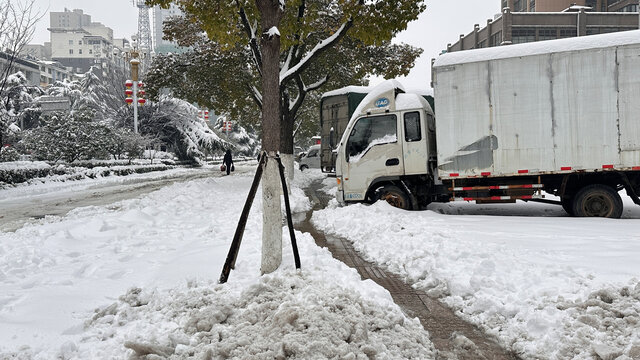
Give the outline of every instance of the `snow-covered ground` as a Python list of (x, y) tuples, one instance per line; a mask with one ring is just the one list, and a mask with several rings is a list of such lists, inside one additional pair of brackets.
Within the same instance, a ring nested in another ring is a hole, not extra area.
[(394, 208), (381, 201), (371, 206), (357, 205), (327, 209), (314, 213), (313, 222), (316, 227), (348, 239), (370, 260), (382, 264), (433, 296), (439, 297), (466, 318), (498, 337), (504, 346), (529, 359), (640, 359), (640, 215), (640, 208), (625, 196), (625, 211), (622, 219), (571, 218), (558, 206), (532, 203), (507, 205), (432, 204), (428, 211), (408, 212)]
[[(133, 354), (201, 358), (271, 359), (285, 357), (296, 359), (326, 358), (363, 359), (374, 356), (380, 358), (433, 358), (433, 347), (417, 319), (406, 318), (392, 300), (388, 292), (371, 281), (361, 281), (357, 273), (331, 257), (329, 252), (316, 246), (309, 234), (296, 233), (304, 269), (296, 272), (286, 230), (284, 234), (284, 264), (276, 273), (260, 277), (261, 200), (258, 194), (250, 216), (236, 267), (226, 285), (217, 283), (252, 177), (251, 173), (237, 173), (231, 176), (202, 179), (173, 185), (138, 198), (109, 205), (79, 208), (62, 217), (46, 218), (9, 233), (0, 232), (0, 358), (85, 359), (127, 358)], [(293, 209), (308, 209), (310, 205), (299, 189), (294, 188)], [(303, 175), (298, 172), (298, 187), (308, 184), (315, 174)], [(9, 195), (28, 198), (29, 191)]]

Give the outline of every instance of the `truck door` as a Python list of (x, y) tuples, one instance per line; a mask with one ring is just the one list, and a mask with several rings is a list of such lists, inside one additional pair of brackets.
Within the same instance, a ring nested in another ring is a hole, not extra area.
[(403, 124), (404, 136), (403, 147), (404, 165), (405, 175), (426, 174), (428, 161), (426, 128), (423, 113), (420, 111), (411, 111), (403, 113)]
[(344, 179), (343, 183), (345, 200), (352, 201), (365, 200), (365, 195), (372, 181), (380, 177), (393, 176), (399, 176), (403, 174), (403, 164), (402, 144), (398, 141), (399, 127), (398, 116), (394, 114), (386, 114), (378, 116), (371, 116), (358, 119), (351, 129), (345, 148), (346, 169), (343, 173)]

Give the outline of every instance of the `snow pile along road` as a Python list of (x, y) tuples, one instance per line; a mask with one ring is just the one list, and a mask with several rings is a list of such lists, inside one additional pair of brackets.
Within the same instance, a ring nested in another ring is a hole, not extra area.
[[(433, 211), (411, 212), (395, 209), (382, 201), (370, 206), (355, 205), (316, 212), (313, 218), (314, 225), (329, 233), (346, 238), (371, 261), (384, 265), (391, 271), (403, 276), (416, 287), (440, 298), (467, 319), (482, 326), (487, 332), (498, 337), (505, 346), (525, 358), (556, 359), (589, 359), (640, 358), (640, 235), (636, 232), (640, 227), (640, 209), (628, 201), (624, 220), (538, 216), (563, 213), (552, 206), (531, 204), (491, 206), (461, 205), (436, 205), (429, 208), (463, 215), (440, 214)], [(529, 216), (490, 216), (510, 212)], [(468, 208), (470, 212), (486, 215), (464, 215)]]
[[(295, 271), (288, 233), (284, 232), (284, 262), (280, 270), (268, 276), (260, 277), (261, 225), (261, 198), (259, 192), (250, 215), (236, 266), (227, 284), (219, 285), (212, 281), (219, 277), (253, 174), (237, 174), (220, 178), (210, 178), (172, 185), (137, 199), (123, 201), (107, 206), (80, 208), (61, 218), (49, 217), (10, 233), (0, 232), (0, 358), (73, 359), (125, 358), (136, 354), (180, 358), (191, 356), (202, 358), (270, 359), (282, 356), (300, 359), (323, 357), (357, 359), (373, 356), (381, 358), (433, 358), (433, 348), (418, 320), (406, 318), (386, 291), (371, 281), (361, 281), (356, 271), (335, 260), (326, 249), (318, 248), (309, 234), (296, 233), (303, 269)], [(292, 208), (307, 209), (311, 204), (295, 187)], [(310, 182), (303, 177), (297, 184)]]

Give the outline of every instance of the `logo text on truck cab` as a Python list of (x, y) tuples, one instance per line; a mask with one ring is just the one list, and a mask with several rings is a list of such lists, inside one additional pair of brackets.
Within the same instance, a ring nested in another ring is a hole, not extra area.
[(381, 108), (389, 105), (389, 99), (387, 98), (381, 98), (377, 100), (376, 99), (375, 105), (377, 108)]

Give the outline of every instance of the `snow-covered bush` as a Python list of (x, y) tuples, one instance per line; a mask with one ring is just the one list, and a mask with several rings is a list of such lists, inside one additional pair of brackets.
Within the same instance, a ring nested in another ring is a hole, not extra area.
[(8, 76), (4, 79), (0, 78), (0, 84), (4, 85), (0, 90), (0, 100), (2, 104), (0, 107), (0, 145), (4, 143), (8, 136), (15, 136), (21, 129), (16, 125), (25, 118), (25, 113), (30, 112), (27, 120), (29, 123), (34, 111), (32, 107), (34, 97), (42, 95), (42, 90), (36, 86), (29, 86), (25, 76), (21, 71)]
[(61, 182), (79, 180), (89, 178), (93, 179), (95, 178), (113, 176), (122, 176), (167, 170), (173, 168), (173, 165), (159, 164), (129, 165), (103, 166), (83, 167), (66, 165), (60, 164), (56, 166), (51, 166), (44, 162), (17, 161), (15, 162), (0, 163), (0, 189), (7, 184), (13, 185), (28, 182), (39, 182), (54, 181)]
[(204, 120), (198, 117), (198, 109), (188, 102), (169, 96), (161, 96), (158, 101), (150, 102), (141, 109), (140, 116), (140, 129), (142, 134), (156, 139), (172, 147), (180, 160), (197, 160), (206, 157), (201, 150), (205, 149), (211, 151), (219, 150), (231, 146), (228, 142), (222, 139), (208, 127)]
[(2, 183), (13, 184), (25, 182), (32, 178), (43, 177), (53, 174), (55, 169), (46, 163), (42, 162), (35, 162), (16, 161), (12, 162), (0, 163), (0, 184)]
[(15, 149), (15, 148), (7, 146), (4, 146), (0, 148), (0, 162), (8, 162), (17, 161), (19, 158), (19, 154)]
[(236, 122), (232, 122), (233, 126), (232, 131), (228, 132), (228, 139), (223, 129), (224, 123), (227, 119), (223, 117), (219, 117), (213, 127), (217, 131), (222, 134), (234, 146), (233, 149), (234, 155), (245, 156), (253, 158), (257, 157), (261, 147), (261, 145), (258, 134), (252, 129), (247, 129)]
[(105, 125), (92, 121), (93, 115), (89, 112), (77, 112), (75, 113), (59, 113), (45, 118), (42, 126), (26, 132), (23, 141), (24, 146), (29, 150), (36, 159), (41, 160), (56, 161), (63, 160), (69, 163), (79, 159), (102, 158), (109, 158), (111, 147), (114, 139), (112, 130)]

